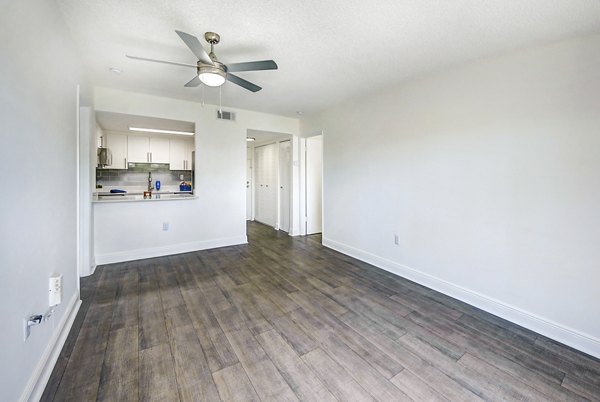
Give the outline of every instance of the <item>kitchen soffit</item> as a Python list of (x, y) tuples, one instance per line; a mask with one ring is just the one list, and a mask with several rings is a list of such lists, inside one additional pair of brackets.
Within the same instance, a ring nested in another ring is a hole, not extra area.
[(106, 131), (112, 131), (130, 133), (129, 127), (137, 127), (188, 132), (195, 132), (195, 123), (189, 122), (150, 117), (99, 111), (96, 114), (96, 119), (101, 128)]

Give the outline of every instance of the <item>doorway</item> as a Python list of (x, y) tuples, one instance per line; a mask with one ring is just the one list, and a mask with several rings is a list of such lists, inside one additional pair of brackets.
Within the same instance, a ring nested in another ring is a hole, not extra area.
[(322, 154), (323, 148), (321, 135), (306, 138), (305, 184), (306, 188), (305, 192), (306, 218), (306, 235), (313, 234), (322, 233)]

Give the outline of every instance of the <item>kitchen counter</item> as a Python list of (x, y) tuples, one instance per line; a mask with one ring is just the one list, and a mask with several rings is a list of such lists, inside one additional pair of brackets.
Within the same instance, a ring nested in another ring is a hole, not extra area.
[(199, 197), (189, 192), (175, 192), (161, 191), (159, 192), (152, 192), (151, 198), (144, 199), (143, 192), (112, 193), (108, 192), (98, 192), (93, 194), (92, 202), (97, 203), (135, 202), (145, 202), (162, 201), (185, 200), (195, 199)]

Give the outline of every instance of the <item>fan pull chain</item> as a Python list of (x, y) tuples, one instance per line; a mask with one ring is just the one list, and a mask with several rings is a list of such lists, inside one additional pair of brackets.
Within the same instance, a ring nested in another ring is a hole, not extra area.
[(203, 83), (201, 86), (201, 107), (204, 107), (205, 103), (204, 94), (204, 89), (205, 85)]
[(219, 86), (219, 111), (222, 115), (222, 86)]

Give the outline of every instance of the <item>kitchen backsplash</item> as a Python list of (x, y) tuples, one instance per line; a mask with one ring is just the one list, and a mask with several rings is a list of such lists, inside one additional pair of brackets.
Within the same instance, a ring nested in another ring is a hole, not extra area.
[(128, 169), (96, 169), (96, 183), (105, 186), (146, 186), (148, 183), (148, 172), (152, 172), (153, 183), (157, 180), (161, 181), (161, 186), (177, 185), (181, 182), (180, 175), (183, 175), (184, 181), (191, 182), (191, 172), (187, 170), (169, 170), (169, 164), (131, 163)]

